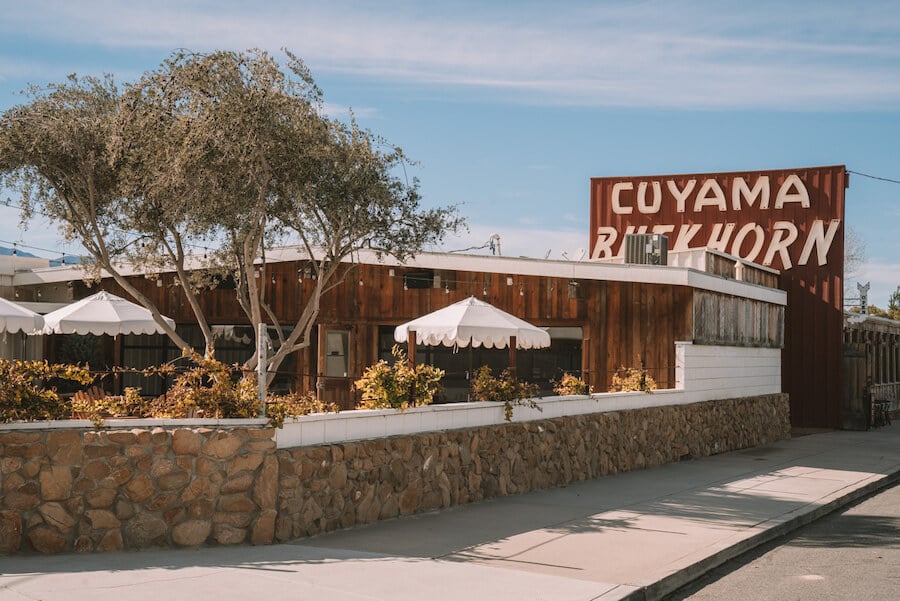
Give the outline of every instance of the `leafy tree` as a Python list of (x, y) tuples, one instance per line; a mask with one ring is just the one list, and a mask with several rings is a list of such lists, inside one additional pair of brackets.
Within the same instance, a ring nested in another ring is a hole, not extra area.
[[(855, 229), (848, 226), (845, 229), (844, 252), (844, 278), (845, 284), (850, 282), (858, 276), (861, 269), (867, 258), (867, 250), (865, 241)], [(846, 296), (850, 290), (849, 288), (844, 291)], [(855, 288), (851, 291), (856, 292)]]
[[(868, 304), (866, 310), (866, 314), (878, 317), (889, 317), (889, 312), (877, 306), (872, 304)], [(848, 312), (858, 314), (860, 313), (860, 307), (851, 307)]]
[(94, 261), (90, 268), (95, 276), (105, 268), (119, 284), (153, 313), (155, 319), (181, 347), (187, 346), (165, 322), (153, 304), (124, 278), (115, 264), (131, 242), (123, 232), (122, 214), (128, 203), (120, 195), (119, 173), (111, 162), (108, 147), (119, 105), (119, 91), (112, 78), (78, 77), (72, 74), (65, 83), (51, 85), (46, 88), (30, 87), (26, 92), (32, 99), (29, 103), (11, 108), (0, 119), (0, 184), (22, 191), (23, 222), (37, 212), (45, 213), (58, 222), (64, 239), (80, 241)]
[[(316, 269), (315, 291), (305, 299), (300, 318), (281, 339), (279, 349), (267, 362), (272, 374), (288, 354), (309, 345), (322, 294), (340, 283), (357, 250), (372, 249), (405, 259), (462, 224), (454, 208), (422, 209), (416, 182), (399, 178), (396, 171), (409, 162), (399, 147), (381, 151), (381, 141), (370, 132), (322, 117), (322, 96), (301, 60), (288, 52), (285, 72), (268, 53), (253, 50), (241, 53), (220, 51), (202, 55), (176, 51), (158, 70), (147, 73), (120, 94), (111, 79), (75, 78), (46, 90), (31, 89), (32, 102), (6, 112), (0, 122), (0, 171), (23, 192), (26, 212), (39, 210), (59, 221), (66, 236), (82, 243), (95, 261), (94, 270), (103, 269), (162, 322), (156, 307), (123, 276), (130, 268), (152, 274), (172, 270), (203, 333), (209, 358), (215, 342), (199, 298), (214, 276), (232, 275), (238, 284), (236, 298), (249, 322), (279, 324), (265, 297), (266, 251), (297, 235)], [(189, 345), (165, 325), (167, 334), (183, 351)], [(255, 367), (255, 355), (244, 366)]]
[[(284, 228), (275, 209), (289, 211), (291, 194), (311, 181), (318, 154), (326, 151), (331, 142), (327, 123), (317, 112), (320, 94), (300, 60), (289, 56), (287, 75), (268, 54), (256, 51), (241, 53), (219, 51), (209, 54), (174, 53), (158, 70), (147, 73), (124, 93), (111, 146), (126, 196), (134, 200), (126, 215), (131, 229), (140, 232), (148, 242), (142, 247), (132, 246), (127, 260), (149, 271), (173, 270), (196, 316), (208, 348), (213, 348), (212, 332), (202, 312), (199, 295), (213, 275), (232, 274), (237, 284), (237, 300), (251, 324), (275, 319), (265, 302), (263, 285), (265, 251), (283, 240)], [(200, 248), (205, 249), (206, 261), (196, 265)]]
[(896, 290), (889, 296), (887, 315), (890, 318), (894, 320), (900, 321), (900, 286), (898, 286)]

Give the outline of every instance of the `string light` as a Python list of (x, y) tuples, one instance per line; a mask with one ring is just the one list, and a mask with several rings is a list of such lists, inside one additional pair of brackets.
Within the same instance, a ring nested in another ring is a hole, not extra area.
[[(18, 245), (24, 248), (46, 252), (54, 255), (60, 252), (55, 249), (49, 249), (23, 243), (19, 242)], [(110, 231), (128, 236), (132, 236), (136, 239), (147, 237), (137, 232), (123, 230), (116, 228), (109, 228)], [(204, 251), (204, 258), (206, 258), (206, 252), (213, 249), (199, 244), (188, 242), (183, 242), (183, 246)], [(55, 220), (58, 218), (54, 215), (35, 208), (31, 208), (32, 213), (51, 219)], [(21, 204), (15, 203), (8, 197), (3, 204), (8, 207), (17, 209), (21, 211), (25, 209)], [(16, 244), (12, 242), (0, 240), (0, 243), (7, 244)], [(141, 244), (142, 248), (146, 246), (142, 240)]]
[(851, 170), (847, 169), (845, 173), (853, 174), (872, 179), (891, 183), (900, 184), (900, 180), (876, 176), (872, 175)]

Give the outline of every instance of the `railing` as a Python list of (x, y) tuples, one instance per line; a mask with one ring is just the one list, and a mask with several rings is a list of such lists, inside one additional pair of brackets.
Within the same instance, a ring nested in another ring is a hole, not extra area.
[(874, 401), (885, 401), (890, 402), (889, 411), (895, 411), (900, 410), (900, 382), (874, 384), (870, 385), (871, 397)]

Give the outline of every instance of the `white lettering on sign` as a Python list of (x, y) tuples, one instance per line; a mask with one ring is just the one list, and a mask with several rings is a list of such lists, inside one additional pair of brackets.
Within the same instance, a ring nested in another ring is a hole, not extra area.
[(653, 190), (653, 198), (651, 204), (646, 201), (647, 182), (640, 182), (638, 189), (637, 202), (639, 212), (643, 214), (654, 214), (659, 212), (662, 201), (662, 194), (660, 182), (655, 181), (651, 182)]
[[(735, 177), (732, 183), (730, 208), (728, 203), (726, 194), (718, 180), (714, 178), (707, 178), (697, 188), (697, 180), (691, 179), (686, 182), (684, 188), (680, 188), (676, 180), (666, 180), (666, 187), (676, 204), (676, 212), (685, 213), (690, 203), (692, 212), (701, 212), (713, 208), (721, 212), (730, 210), (739, 211), (746, 207), (757, 207), (763, 210), (770, 209), (771, 188), (768, 176), (760, 176), (751, 187), (743, 177)], [(639, 181), (636, 192), (634, 182), (617, 182), (612, 185), (610, 201), (613, 213), (619, 215), (633, 215), (636, 207), (638, 213), (650, 215), (659, 213), (663, 204), (662, 184), (658, 181)], [(810, 208), (809, 195), (804, 183), (797, 175), (789, 175), (779, 188), (772, 208), (782, 210), (787, 203), (797, 203), (803, 208)]]
[(773, 236), (763, 261), (763, 265), (768, 266), (772, 264), (775, 254), (779, 254), (783, 270), (791, 269), (792, 265), (788, 249), (798, 237), (798, 229), (792, 222), (786, 221), (779, 221), (774, 224)]
[(685, 207), (687, 199), (693, 190), (696, 184), (696, 180), (692, 179), (688, 181), (683, 190), (679, 189), (676, 182), (672, 180), (667, 180), (667, 188), (676, 200), (676, 206), (677, 212), (681, 213), (685, 212)]
[[(740, 258), (751, 262), (755, 262), (756, 258), (762, 249), (765, 239), (763, 228), (759, 225), (755, 223), (748, 223), (739, 230), (732, 245), (731, 254)], [(746, 237), (752, 232), (755, 237), (755, 241), (749, 253), (743, 254), (740, 252)]]
[[(778, 265), (784, 270), (813, 261), (820, 266), (827, 264), (828, 254), (841, 227), (841, 220), (811, 220), (798, 217), (796, 212), (811, 208), (810, 194), (803, 179), (797, 174), (789, 174), (775, 189), (769, 175), (747, 176), (732, 175), (730, 187), (715, 177), (681, 180), (670, 179), (616, 182), (612, 184), (610, 201), (613, 214), (657, 216), (646, 220), (651, 224), (626, 226), (624, 232), (608, 226), (599, 227), (591, 256), (597, 259), (623, 255), (622, 234), (641, 234), (649, 232), (669, 236), (671, 251), (681, 251), (705, 246), (753, 262), (761, 261), (765, 266)], [(673, 213), (666, 203), (673, 203), (676, 213), (702, 214), (714, 211), (722, 215), (720, 219), (703, 218), (704, 223), (667, 224), (657, 217), (661, 212)], [(762, 220), (772, 225), (766, 226), (739, 217), (749, 211), (791, 211), (779, 221)]]
[(632, 214), (634, 208), (630, 206), (622, 206), (620, 196), (622, 191), (629, 190), (633, 190), (633, 184), (629, 182), (620, 182), (613, 185), (612, 192), (612, 209), (615, 214)]
[[(784, 271), (793, 267), (790, 251), (800, 239), (801, 233), (796, 225), (789, 221), (776, 221), (769, 233), (760, 224), (753, 222), (744, 224), (735, 235), (736, 223), (721, 223), (713, 224), (705, 246), (754, 262), (764, 250), (762, 265), (770, 266), (778, 259)], [(827, 223), (821, 219), (813, 221), (802, 245), (797, 265), (805, 265), (813, 259), (819, 267), (828, 263), (827, 258), (841, 225), (841, 220), (835, 219)], [(691, 243), (703, 228), (703, 224), (683, 224), (679, 226), (658, 223), (652, 227), (653, 233), (673, 234), (677, 228), (673, 251), (702, 247)], [(590, 257), (597, 259), (613, 257), (614, 247), (619, 238), (618, 229), (608, 226), (600, 226), (597, 231), (597, 238)], [(631, 225), (626, 227), (625, 234), (642, 234), (648, 232), (648, 225), (637, 226)], [(752, 241), (749, 251), (741, 252), (744, 246)], [(624, 253), (624, 243), (619, 248), (618, 257)]]
[(706, 180), (702, 185), (695, 200), (694, 208), (694, 212), (700, 212), (705, 206), (715, 206), (721, 211), (727, 210), (725, 195), (717, 180), (711, 178)]
[[(790, 175), (785, 181), (780, 188), (775, 203), (775, 209), (782, 209), (785, 203), (790, 202), (799, 202), (803, 208), (810, 208), (810, 202), (808, 192), (802, 180), (796, 175)], [(792, 187), (794, 191), (791, 191)]]
[(757, 180), (752, 189), (748, 185), (742, 177), (735, 177), (732, 188), (732, 209), (738, 212), (741, 208), (741, 197), (746, 200), (747, 206), (752, 207), (758, 198), (759, 200), (759, 209), (768, 209), (770, 193), (769, 176), (760, 176)]
[(600, 226), (597, 232), (597, 239), (591, 256), (592, 260), (612, 256), (612, 246), (618, 238), (618, 232), (615, 227), (604, 226)]
[(736, 224), (732, 223), (725, 224), (715, 224), (706, 246), (723, 252), (727, 252), (726, 248)]
[(681, 225), (673, 247), (672, 251), (687, 250), (690, 248), (690, 243), (693, 238), (702, 227), (702, 224), (684, 224)]
[(808, 261), (813, 249), (816, 249), (818, 265), (821, 266), (827, 264), (827, 253), (840, 226), (840, 220), (832, 220), (826, 233), (824, 227), (824, 223), (820, 220), (816, 220), (811, 227), (798, 264), (805, 265)]

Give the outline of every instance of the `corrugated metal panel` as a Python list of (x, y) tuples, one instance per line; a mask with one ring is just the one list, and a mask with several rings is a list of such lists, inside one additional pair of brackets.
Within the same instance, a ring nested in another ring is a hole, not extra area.
[(844, 235), (844, 190), (848, 181), (844, 165), (767, 171), (604, 178), (591, 179), (591, 255), (596, 258), (619, 254), (625, 233), (662, 233), (670, 237), (670, 251), (710, 246), (736, 256), (781, 270), (780, 287), (788, 293), (788, 305), (785, 312), (784, 388), (791, 396), (792, 420), (795, 425), (839, 427), (841, 423), (841, 337)]

